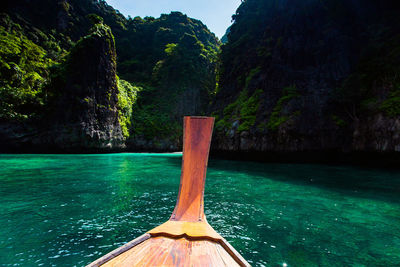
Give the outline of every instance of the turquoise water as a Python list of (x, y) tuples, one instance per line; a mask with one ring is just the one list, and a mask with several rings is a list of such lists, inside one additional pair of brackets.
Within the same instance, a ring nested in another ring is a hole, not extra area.
[[(209, 164), (205, 195), (205, 208), (208, 221), (220, 233), (254, 266), (318, 266), (400, 266), (400, 171), (395, 171), (339, 166), (280, 164), (266, 164), (212, 159)], [(82, 266), (167, 220), (175, 205), (180, 176), (181, 156), (174, 154), (111, 154), (107, 155), (0, 155), (0, 266)]]

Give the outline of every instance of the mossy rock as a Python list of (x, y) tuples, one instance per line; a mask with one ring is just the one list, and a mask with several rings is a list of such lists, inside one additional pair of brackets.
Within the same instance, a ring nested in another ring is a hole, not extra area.
[(286, 122), (292, 117), (300, 115), (300, 111), (297, 111), (292, 114), (284, 114), (286, 115), (281, 114), (284, 106), (285, 105), (290, 101), (293, 99), (300, 97), (300, 95), (295, 84), (287, 87), (283, 88), (281, 97), (277, 102), (271, 114), (268, 122), (266, 126), (269, 130), (276, 131), (279, 127), (280, 126)]

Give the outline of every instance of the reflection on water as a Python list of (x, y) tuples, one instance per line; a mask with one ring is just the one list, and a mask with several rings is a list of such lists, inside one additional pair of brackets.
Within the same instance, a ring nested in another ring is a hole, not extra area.
[[(207, 220), (219, 232), (254, 266), (400, 266), (400, 172), (337, 166), (282, 164), (267, 164), (235, 161), (211, 160), (207, 176), (205, 203)], [(131, 240), (168, 219), (175, 205), (180, 176), (181, 156), (170, 154), (113, 154), (109, 155), (0, 155), (0, 262), (6, 266), (72, 266), (81, 266), (92, 261), (113, 249)]]

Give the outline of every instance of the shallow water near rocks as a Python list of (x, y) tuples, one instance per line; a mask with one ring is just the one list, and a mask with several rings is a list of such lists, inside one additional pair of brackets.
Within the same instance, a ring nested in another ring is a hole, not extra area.
[[(271, 164), (210, 159), (205, 194), (205, 209), (208, 222), (223, 236), (254, 266), (400, 266), (400, 171), (359, 168), (361, 167), (294, 164)], [(2, 266), (82, 266), (168, 220), (176, 202), (180, 176), (181, 155), (177, 154), (123, 154), (83, 155), (0, 155), (0, 262)]]

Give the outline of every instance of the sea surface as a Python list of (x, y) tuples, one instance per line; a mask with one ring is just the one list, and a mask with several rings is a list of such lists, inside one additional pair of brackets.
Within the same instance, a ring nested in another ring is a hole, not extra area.
[[(334, 165), (272, 164), (210, 159), (205, 192), (205, 211), (209, 223), (224, 237), (254, 266), (400, 266), (400, 171)], [(177, 154), (123, 154), (83, 155), (0, 155), (0, 266), (83, 266), (169, 219), (176, 202), (180, 177), (181, 155)]]

